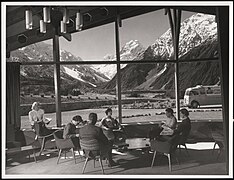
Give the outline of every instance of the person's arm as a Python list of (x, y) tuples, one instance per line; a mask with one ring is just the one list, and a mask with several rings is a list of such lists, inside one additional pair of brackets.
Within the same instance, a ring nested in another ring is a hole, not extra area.
[(109, 130), (111, 129), (109, 128), (105, 125), (105, 118), (103, 118), (100, 123), (100, 126), (102, 129)]
[(79, 135), (75, 134), (70, 134), (70, 130), (71, 126), (69, 123), (67, 126), (65, 126), (63, 134), (63, 137), (64, 139), (73, 137), (77, 137)]
[(29, 115), (29, 120), (31, 125), (33, 126), (34, 125), (34, 121), (32, 116), (32, 112), (30, 110)]
[(109, 142), (107, 138), (104, 134), (102, 130), (100, 129), (98, 133), (98, 135), (97, 139), (104, 144), (108, 144)]
[(115, 125), (113, 129), (121, 130), (122, 128), (119, 122), (115, 119), (114, 118)]
[(167, 125), (169, 128), (174, 129), (174, 128), (176, 125), (176, 119), (174, 118), (170, 120)]

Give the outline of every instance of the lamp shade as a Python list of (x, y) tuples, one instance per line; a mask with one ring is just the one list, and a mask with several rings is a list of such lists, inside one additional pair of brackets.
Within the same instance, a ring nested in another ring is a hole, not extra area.
[(76, 30), (81, 30), (83, 26), (83, 17), (81, 13), (79, 12), (77, 12), (76, 15)]
[(43, 7), (43, 19), (45, 23), (50, 23), (51, 22), (50, 11), (50, 7)]
[(66, 33), (67, 32), (66, 23), (65, 24), (62, 20), (60, 23), (61, 33)]
[(67, 24), (69, 24), (69, 10), (66, 8), (64, 8), (63, 15), (63, 22)]
[(25, 19), (26, 25), (26, 29), (28, 29), (28, 30), (33, 28), (33, 22), (32, 15), (32, 11), (30, 10), (26, 10), (25, 13)]
[(40, 20), (40, 32), (42, 33), (46, 33), (46, 23), (42, 20)]

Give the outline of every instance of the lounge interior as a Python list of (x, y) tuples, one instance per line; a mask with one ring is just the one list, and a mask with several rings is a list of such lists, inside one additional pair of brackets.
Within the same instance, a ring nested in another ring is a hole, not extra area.
[[(171, 28), (174, 32), (173, 40), (174, 54), (175, 67), (179, 65), (178, 58), (178, 39), (180, 31), (180, 24), (175, 22), (180, 22), (181, 12), (186, 11), (215, 15), (218, 26), (218, 36), (219, 58), (213, 58), (214, 61), (220, 62), (222, 99), (222, 120), (211, 120), (206, 122), (198, 120), (192, 122), (192, 128), (189, 136), (186, 142), (186, 146), (181, 146), (176, 152), (179, 163), (172, 157), (171, 162), (172, 170), (168, 169), (168, 158), (162, 154), (157, 155), (153, 167), (151, 165), (154, 153), (151, 149), (147, 131), (158, 123), (123, 123), (121, 117), (122, 117), (121, 90), (120, 82), (117, 78), (117, 95), (119, 119), (125, 131), (126, 139), (124, 142), (116, 143), (112, 152), (114, 160), (118, 161), (120, 165), (116, 167), (108, 167), (106, 161), (103, 159), (103, 167), (106, 175), (116, 175), (120, 177), (124, 175), (151, 175), (168, 177), (168, 175), (187, 175), (191, 177), (195, 175), (229, 175), (229, 101), (228, 97), (229, 91), (229, 62), (229, 22), (229, 8), (226, 6), (118, 6), (98, 6), (65, 6), (69, 11), (69, 18), (72, 24), (67, 27), (65, 34), (59, 31), (59, 21), (64, 14), (60, 11), (64, 6), (52, 6), (51, 14), (51, 23), (47, 25), (46, 33), (40, 33), (38, 23), (30, 30), (25, 30), (25, 10), (29, 9), (29, 6), (6, 6), (6, 57), (10, 57), (10, 52), (37, 42), (53, 39), (53, 62), (30, 62), (26, 65), (54, 64), (54, 69), (56, 116), (56, 127), (54, 127), (54, 131), (62, 129), (60, 80), (60, 66), (65, 62), (60, 62), (59, 47), (59, 37), (63, 37), (68, 41), (72, 41), (71, 34), (80, 32), (76, 28), (76, 12), (80, 12), (83, 16), (84, 20), (82, 30), (83, 31), (114, 22), (115, 24), (115, 40), (116, 46), (117, 68), (120, 68), (119, 41), (119, 36), (118, 32), (121, 27), (121, 21), (128, 18), (155, 11), (165, 9), (165, 14), (170, 14), (169, 11), (175, 13), (170, 15), (175, 21), (171, 20)], [(81, 174), (85, 159), (81, 154), (75, 154), (75, 161), (70, 151), (60, 158), (60, 162), (56, 164), (58, 153), (54, 140), (46, 142), (42, 154), (41, 152), (42, 142), (35, 141), (35, 134), (30, 130), (22, 130), (19, 109), (20, 90), (16, 83), (20, 79), (14, 78), (20, 74), (16, 67), (24, 64), (11, 64), (7, 65), (7, 92), (6, 119), (5, 123), (6, 131), (6, 138), (4, 142), (5, 152), (5, 175), (13, 177), (20, 175), (27, 177), (37, 175), (37, 177), (49, 177), (55, 175), (62, 177), (68, 176), (81, 177), (87, 175), (93, 177), (103, 174), (98, 161), (88, 162), (84, 175)], [(212, 127), (222, 129), (225, 148), (221, 153), (218, 146), (214, 146), (216, 142), (212, 135)], [(34, 21), (37, 21), (43, 13), (43, 6), (30, 6)], [(180, 110), (179, 93), (179, 89), (175, 81), (176, 99), (176, 113)], [(101, 62), (94, 61), (82, 63), (96, 64)], [(27, 149), (28, 144), (33, 145), (34, 149)], [(11, 153), (11, 148), (18, 148), (18, 150)], [(80, 64), (74, 61), (67, 64)], [(120, 76), (120, 71), (117, 70), (117, 76)], [(176, 117), (180, 120), (178, 112)], [(203, 59), (199, 61), (207, 61), (207, 59)], [(103, 60), (102, 64), (108, 63)], [(143, 63), (153, 63), (146, 61)]]

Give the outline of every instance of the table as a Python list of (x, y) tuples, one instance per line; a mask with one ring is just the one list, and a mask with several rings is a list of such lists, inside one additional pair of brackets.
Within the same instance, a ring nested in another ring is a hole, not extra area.
[(141, 150), (149, 149), (150, 147), (150, 143), (149, 138), (133, 138), (129, 139), (126, 139), (126, 143), (129, 144), (128, 150), (129, 148), (129, 150), (134, 149), (143, 149)]
[[(28, 152), (33, 151), (34, 161), (37, 162), (35, 152), (36, 149), (40, 149), (31, 145), (27, 145), (29, 146), (25, 146), (13, 148), (6, 149), (6, 153), (7, 155), (14, 154), (22, 152)], [(29, 157), (30, 159), (30, 155), (29, 153)]]

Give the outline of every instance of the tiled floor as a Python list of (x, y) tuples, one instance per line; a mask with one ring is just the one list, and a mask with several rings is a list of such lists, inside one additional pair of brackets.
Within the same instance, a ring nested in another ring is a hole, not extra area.
[[(184, 150), (177, 154), (180, 164), (176, 163), (175, 159), (172, 159), (172, 172), (169, 172), (167, 157), (160, 155), (156, 155), (156, 159), (153, 169), (150, 166), (152, 160), (153, 152), (143, 152), (139, 150), (130, 150), (124, 153), (115, 153), (113, 150), (114, 156), (113, 154), (114, 159), (120, 163), (120, 166), (109, 168), (104, 160), (103, 162), (105, 174), (110, 175), (225, 175), (226, 173), (224, 155), (223, 153), (218, 160), (216, 159), (217, 155), (217, 150), (212, 154), (213, 143), (208, 143), (204, 144), (198, 143), (200, 144), (188, 144), (187, 146), (189, 150), (189, 157)], [(38, 158), (38, 163), (35, 163), (32, 158), (29, 160), (22, 156), (7, 161), (6, 171), (6, 175), (38, 175), (40, 178), (40, 175), (47, 175), (49, 178), (49, 175), (76, 175), (80, 177), (82, 169), (84, 162), (84, 157), (83, 159), (77, 156), (77, 162), (75, 165), (74, 159), (71, 158), (71, 154), (67, 154), (68, 158), (67, 159), (61, 158), (59, 165), (56, 164), (57, 158), (57, 153), (48, 156), (44, 155)], [(103, 174), (97, 160), (95, 169), (93, 161), (89, 161), (84, 174), (92, 175), (96, 175)]]

